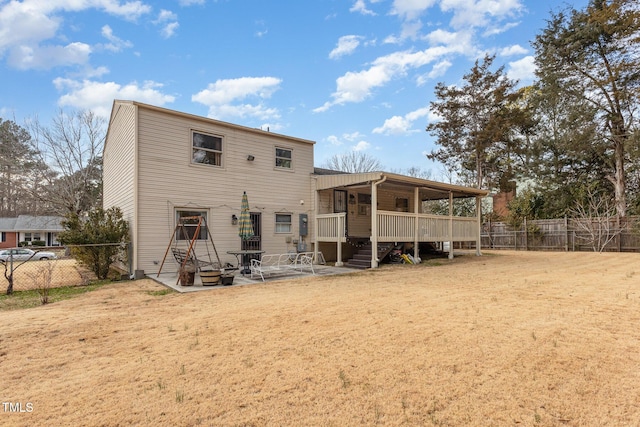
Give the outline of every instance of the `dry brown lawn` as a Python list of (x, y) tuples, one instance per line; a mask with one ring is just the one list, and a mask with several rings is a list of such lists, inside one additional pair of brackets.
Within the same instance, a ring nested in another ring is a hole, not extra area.
[(271, 426), (275, 425), (342, 426), (361, 425), (462, 426), (640, 426), (640, 254), (497, 252), (482, 257), (464, 256), (417, 266), (386, 266), (376, 271), (329, 277), (317, 277), (211, 290), (194, 294), (163, 294), (161, 286), (150, 280), (117, 283), (70, 300), (38, 308), (0, 312), (0, 401), (32, 405), (32, 412), (14, 413), (0, 407), (0, 425), (36, 425)]

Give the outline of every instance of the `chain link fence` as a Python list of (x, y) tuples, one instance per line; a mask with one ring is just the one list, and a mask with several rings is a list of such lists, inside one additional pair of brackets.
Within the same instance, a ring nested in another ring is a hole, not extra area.
[(17, 253), (0, 262), (0, 269), (3, 273), (0, 277), (0, 292), (6, 291), (9, 286), (9, 278), (13, 277), (13, 291), (39, 290), (52, 288), (72, 286), (83, 286), (97, 279), (94, 273), (86, 266), (79, 262), (71, 256), (74, 248), (87, 247), (99, 248), (106, 246), (118, 246), (117, 262), (112, 264), (113, 271), (108, 278), (120, 278), (129, 276), (130, 267), (126, 261), (129, 257), (130, 245), (117, 244), (75, 245), (67, 247), (32, 248), (38, 252), (53, 252), (56, 258), (37, 260), (38, 254), (31, 259), (25, 260)]

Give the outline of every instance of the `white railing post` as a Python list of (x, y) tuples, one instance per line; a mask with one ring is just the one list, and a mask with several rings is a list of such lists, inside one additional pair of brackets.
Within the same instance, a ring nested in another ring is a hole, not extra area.
[(420, 204), (419, 197), (419, 188), (415, 186), (414, 191), (414, 259), (418, 260), (419, 256), (419, 202)]
[(337, 241), (337, 260), (334, 266), (343, 266), (342, 255), (342, 242), (344, 234), (345, 226), (345, 215), (340, 215), (335, 222), (337, 225), (336, 233)]

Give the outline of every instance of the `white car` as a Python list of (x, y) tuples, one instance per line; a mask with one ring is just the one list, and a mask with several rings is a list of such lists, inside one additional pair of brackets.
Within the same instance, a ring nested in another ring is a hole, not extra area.
[(0, 251), (0, 261), (5, 262), (9, 261), (11, 255), (13, 257), (13, 261), (40, 260), (56, 259), (56, 255), (54, 253), (45, 251), (34, 251), (30, 249), (22, 248), (17, 248), (13, 249), (8, 249)]

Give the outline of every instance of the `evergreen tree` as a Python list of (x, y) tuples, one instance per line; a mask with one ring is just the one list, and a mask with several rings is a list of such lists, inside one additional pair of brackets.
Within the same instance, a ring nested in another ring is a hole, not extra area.
[(426, 156), (430, 159), (440, 162), (453, 171), (461, 166), (463, 170), (473, 174), (478, 188), (488, 185), (494, 187), (512, 180), (514, 173), (513, 160), (519, 149), (514, 130), (516, 121), (522, 119), (521, 115), (515, 113), (518, 109), (517, 101), (521, 94), (514, 89), (517, 83), (507, 78), (502, 67), (494, 72), (490, 70), (496, 56), (485, 56), (482, 62), (476, 61), (470, 72), (463, 77), (465, 84), (461, 86), (448, 86), (441, 82), (437, 84), (435, 90), (437, 101), (431, 102), (431, 109), (442, 119), (428, 125), (426, 130), (437, 138), (436, 144), (440, 147)]
[[(569, 106), (569, 114), (565, 115), (561, 138), (549, 139), (544, 155), (550, 155), (551, 169), (556, 161), (556, 168), (563, 167), (562, 163), (567, 162), (573, 177), (577, 179), (582, 172), (590, 179), (598, 179), (597, 175), (602, 174), (612, 187), (618, 217), (623, 218), (627, 213), (627, 181), (625, 167), (629, 159), (629, 147), (634, 139), (633, 131), (638, 124), (633, 112), (638, 108), (640, 81), (640, 10), (635, 0), (591, 0), (585, 10), (576, 10), (572, 8), (553, 14), (546, 27), (535, 41), (537, 71), (544, 94), (549, 97), (549, 104), (554, 108), (562, 109), (562, 103)], [(572, 113), (579, 127), (578, 134), (571, 136), (567, 130), (571, 127)], [(547, 110), (548, 117), (556, 113), (552, 110)], [(589, 119), (595, 126), (590, 126)]]
[(31, 204), (30, 186), (34, 183), (31, 178), (37, 165), (36, 153), (30, 146), (31, 137), (29, 132), (12, 121), (0, 119), (0, 217), (12, 217), (29, 212), (25, 209)]
[(65, 230), (58, 235), (59, 240), (63, 245), (72, 245), (71, 254), (94, 272), (99, 279), (105, 279), (109, 272), (110, 265), (114, 262), (121, 249), (120, 245), (129, 241), (129, 229), (127, 221), (123, 219), (120, 208), (114, 207), (107, 210), (100, 208), (91, 210), (84, 219), (76, 213), (68, 213), (63, 223)]

